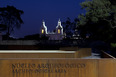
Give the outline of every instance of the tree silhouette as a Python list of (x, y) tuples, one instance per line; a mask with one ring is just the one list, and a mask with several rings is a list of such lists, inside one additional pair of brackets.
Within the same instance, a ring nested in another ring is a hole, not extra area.
[(12, 32), (13, 32), (16, 27), (18, 30), (23, 22), (23, 20), (21, 18), (21, 14), (25, 13), (21, 10), (16, 9), (14, 6), (6, 6), (8, 7), (4, 7), (0, 8), (0, 22), (1, 26), (7, 26), (3, 28), (6, 28), (7, 33), (6, 33), (8, 37)]
[(3, 31), (5, 31), (7, 26), (2, 24), (0, 24), (0, 32)]
[(116, 12), (113, 8), (111, 2), (108, 0), (93, 0), (89, 1), (90, 0), (83, 2), (82, 1), (81, 5), (83, 9), (86, 9), (86, 13), (84, 14), (79, 15), (78, 19), (79, 17), (79, 21), (78, 24), (81, 28), (81, 35), (84, 37), (87, 33), (90, 34), (92, 39), (103, 40), (103, 41), (107, 41), (111, 40), (112, 36), (112, 32), (116, 26), (116, 21), (115, 23), (116, 19)]
[(114, 0), (108, 0), (114, 5), (116, 5), (116, 1)]
[(62, 23), (63, 25), (63, 30), (65, 34), (66, 32), (66, 38), (69, 39), (71, 38), (73, 34), (73, 30), (74, 28), (73, 24), (70, 19), (69, 16), (66, 21)]

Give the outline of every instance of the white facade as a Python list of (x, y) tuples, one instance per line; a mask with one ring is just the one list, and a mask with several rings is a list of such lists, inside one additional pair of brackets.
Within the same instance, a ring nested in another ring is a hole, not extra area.
[(48, 33), (47, 31), (47, 27), (45, 26), (45, 22), (43, 20), (43, 22), (40, 32), (41, 30), (40, 34), (42, 35), (45, 35), (50, 38), (48, 39), (51, 40), (62, 40), (63, 38), (63, 27), (62, 27), (60, 19), (59, 19), (58, 23), (56, 27), (56, 31), (54, 32), (52, 32)]

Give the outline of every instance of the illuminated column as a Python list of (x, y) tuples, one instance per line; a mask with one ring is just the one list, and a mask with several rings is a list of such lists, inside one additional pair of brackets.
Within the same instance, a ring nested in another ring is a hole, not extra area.
[(41, 34), (47, 34), (47, 27), (45, 26), (45, 22), (43, 20), (41, 30)]
[(63, 35), (63, 27), (61, 26), (61, 22), (59, 18), (58, 25), (56, 27), (56, 33), (59, 34)]

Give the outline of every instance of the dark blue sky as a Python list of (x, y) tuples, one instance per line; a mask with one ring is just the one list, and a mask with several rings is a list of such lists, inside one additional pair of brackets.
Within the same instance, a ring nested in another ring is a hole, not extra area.
[(43, 18), (46, 23), (47, 28), (48, 26), (48, 32), (50, 29), (50, 31), (54, 29), (55, 29), (58, 20), (60, 17), (61, 21), (65, 21), (67, 18), (67, 17), (71, 18), (72, 22), (80, 13), (84, 13), (84, 10), (81, 10), (81, 8), (80, 3), (86, 0), (0, 0), (0, 7), (6, 7), (8, 5), (12, 5), (16, 7), (16, 8), (24, 11), (24, 15), (23, 13), (22, 18), (24, 22), (24, 23), (19, 30), (15, 30), (15, 31), (12, 35), (15, 37), (22, 37), (26, 35), (29, 35), (39, 33), (40, 29), (40, 27), (42, 24), (42, 22)]

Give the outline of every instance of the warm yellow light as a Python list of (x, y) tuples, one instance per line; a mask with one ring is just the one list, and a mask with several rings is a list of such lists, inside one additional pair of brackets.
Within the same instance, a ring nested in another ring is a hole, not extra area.
[(44, 31), (42, 28), (42, 33), (43, 35)]
[(60, 29), (58, 29), (58, 33), (60, 34)]

